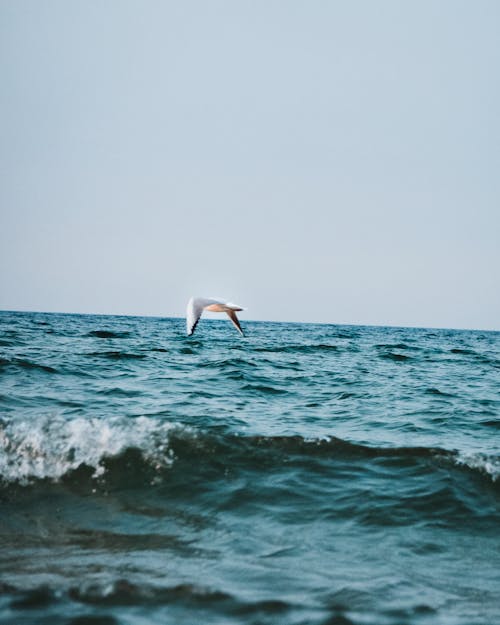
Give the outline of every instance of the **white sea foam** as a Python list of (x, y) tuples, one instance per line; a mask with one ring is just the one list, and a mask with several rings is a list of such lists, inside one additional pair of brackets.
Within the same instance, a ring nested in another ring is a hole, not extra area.
[(81, 417), (70, 420), (55, 416), (42, 418), (31, 422), (0, 422), (0, 479), (10, 482), (26, 483), (33, 479), (58, 479), (68, 472), (76, 469), (83, 464), (94, 469), (94, 478), (102, 475), (105, 470), (103, 462), (106, 458), (117, 456), (128, 448), (138, 448), (145, 459), (158, 468), (169, 467), (174, 460), (169, 445), (169, 434), (180, 427), (176, 424), (162, 423), (154, 419), (145, 417), (131, 418), (119, 417), (102, 419)]
[(466, 466), (471, 469), (476, 470), (490, 477), (495, 482), (500, 476), (500, 455), (490, 455), (482, 453), (471, 453), (459, 452), (455, 458), (455, 463), (461, 466)]

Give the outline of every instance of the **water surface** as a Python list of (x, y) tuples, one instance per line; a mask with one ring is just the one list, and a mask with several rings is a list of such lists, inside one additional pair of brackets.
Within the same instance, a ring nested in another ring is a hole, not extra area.
[(103, 624), (189, 623), (228, 624), (397, 625), (401, 624), (490, 625), (500, 621), (500, 333), (485, 332), (246, 322), (246, 338), (240, 338), (227, 321), (203, 320), (193, 337), (186, 338), (184, 320), (0, 312), (0, 623)]

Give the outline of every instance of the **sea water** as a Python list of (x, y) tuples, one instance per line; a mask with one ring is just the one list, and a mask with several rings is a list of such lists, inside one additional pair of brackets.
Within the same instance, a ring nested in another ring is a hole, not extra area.
[(429, 625), (492, 625), (500, 622), (500, 333), (491, 332), (279, 323), (243, 322), (246, 337), (239, 337), (228, 321), (203, 319), (193, 337), (186, 337), (184, 319), (65, 315), (2, 312), (0, 320), (0, 623), (90, 625), (194, 624)]

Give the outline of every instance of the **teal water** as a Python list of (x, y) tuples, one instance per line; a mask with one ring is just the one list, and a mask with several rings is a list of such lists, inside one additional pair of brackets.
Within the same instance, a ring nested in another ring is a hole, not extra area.
[(0, 623), (135, 625), (155, 623), (365, 625), (403, 624), (492, 625), (500, 620), (500, 333), (464, 331), (247, 322), (243, 339), (224, 321), (203, 320), (193, 337), (186, 338), (184, 320), (2, 312), (0, 320)]

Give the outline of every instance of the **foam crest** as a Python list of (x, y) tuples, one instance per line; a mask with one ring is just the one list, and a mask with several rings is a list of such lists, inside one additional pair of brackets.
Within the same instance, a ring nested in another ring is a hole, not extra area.
[(18, 482), (25, 484), (35, 479), (46, 479), (57, 480), (67, 473), (85, 465), (94, 469), (93, 477), (100, 477), (105, 471), (104, 461), (108, 458), (120, 455), (127, 449), (134, 448), (139, 449), (144, 459), (158, 469), (170, 466), (173, 461), (173, 455), (169, 447), (169, 438), (172, 431), (178, 429), (178, 424), (162, 423), (147, 417), (130, 418), (118, 417), (104, 419), (80, 417), (70, 420), (60, 417), (46, 417), (32, 422), (0, 422), (0, 479), (6, 482)]
[(500, 476), (500, 456), (495, 456), (482, 453), (474, 453), (472, 454), (463, 452), (459, 452), (455, 459), (456, 464), (470, 468), (490, 477), (493, 482), (496, 482)]

